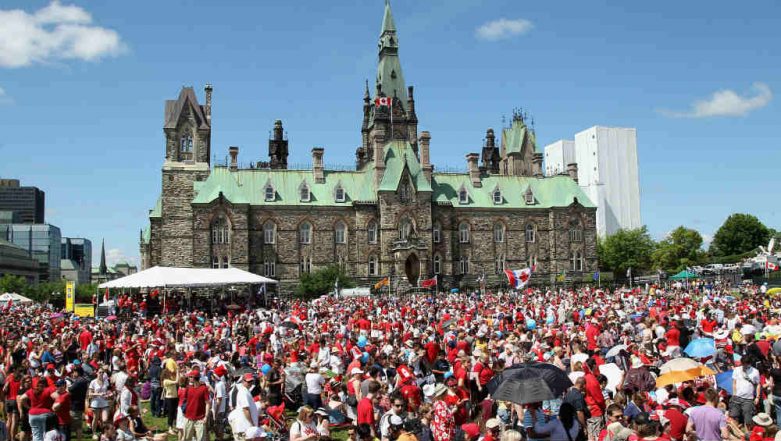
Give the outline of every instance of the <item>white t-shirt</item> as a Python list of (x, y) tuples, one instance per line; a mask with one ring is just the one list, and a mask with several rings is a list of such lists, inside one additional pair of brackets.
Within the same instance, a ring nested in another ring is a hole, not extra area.
[(292, 440), (294, 436), (302, 437), (306, 437), (312, 435), (318, 435), (318, 430), (316, 425), (313, 420), (308, 423), (303, 423), (297, 419), (290, 425), (290, 439)]
[(311, 372), (306, 374), (305, 379), (308, 394), (318, 394), (322, 393), (322, 386), (325, 382), (323, 376), (318, 373), (313, 373)]
[[(224, 379), (216, 381), (214, 388), (214, 408), (217, 413), (222, 413), (226, 411), (227, 394), (226, 387)], [(216, 406), (217, 399), (221, 399), (219, 409)]]
[(97, 394), (104, 394), (100, 396), (92, 398), (90, 402), (90, 407), (96, 409), (104, 408), (108, 406), (108, 402), (105, 398), (105, 394), (108, 389), (108, 383), (104, 381), (101, 385), (97, 379), (93, 379), (90, 383), (88, 388), (90, 393)]
[[(242, 384), (237, 384), (236, 387), (237, 391), (235, 407), (233, 411), (229, 414), (228, 419), (233, 433), (244, 433), (247, 429), (258, 425), (258, 420), (259, 416), (257, 407), (249, 390)], [(242, 410), (248, 408), (252, 422), (248, 422)]]
[(735, 389), (733, 392), (734, 396), (746, 399), (754, 399), (757, 386), (761, 380), (757, 369), (752, 367), (738, 366), (733, 371), (732, 378), (735, 382)]

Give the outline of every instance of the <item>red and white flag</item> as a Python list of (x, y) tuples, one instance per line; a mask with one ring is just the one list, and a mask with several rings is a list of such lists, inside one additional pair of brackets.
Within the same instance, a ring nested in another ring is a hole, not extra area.
[(437, 286), (437, 278), (435, 275), (433, 278), (427, 279), (421, 281), (421, 287), (426, 288), (434, 287)]
[(105, 289), (104, 298), (104, 303), (109, 301), (109, 289), (107, 288)]
[(771, 271), (778, 271), (779, 269), (779, 265), (768, 261), (767, 263), (766, 261), (766, 268)]
[(6, 312), (8, 310), (10, 310), (13, 305), (13, 299), (11, 298), (9, 298), (7, 304), (5, 308)]
[(389, 97), (376, 97), (375, 100), (375, 106), (378, 107), (383, 106), (387, 107), (391, 107), (392, 103), (392, 99)]
[(520, 289), (524, 287), (528, 282), (531, 276), (532, 272), (532, 268), (525, 268), (520, 270), (504, 270), (504, 272), (508, 278), (508, 282), (512, 288), (516, 289)]

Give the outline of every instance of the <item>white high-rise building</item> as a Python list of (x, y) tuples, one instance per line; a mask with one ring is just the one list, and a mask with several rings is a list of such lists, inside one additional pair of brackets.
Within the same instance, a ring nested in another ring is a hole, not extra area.
[(601, 237), (615, 233), (618, 229), (634, 229), (642, 226), (640, 211), (640, 198), (636, 132), (635, 128), (615, 128), (596, 126), (576, 133), (574, 141), (560, 140), (545, 147), (545, 170), (550, 175), (567, 173), (569, 164), (576, 163), (578, 183), (597, 207), (597, 232)]

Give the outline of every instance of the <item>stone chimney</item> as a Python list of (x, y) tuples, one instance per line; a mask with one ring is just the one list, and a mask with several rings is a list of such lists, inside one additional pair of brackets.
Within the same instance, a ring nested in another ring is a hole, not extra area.
[(473, 187), (481, 187), (480, 172), (478, 167), (479, 153), (468, 153), (466, 156), (468, 166), (468, 170)]
[(577, 163), (569, 163), (571, 164), (567, 164), (567, 173), (571, 179), (573, 179), (577, 184), (578, 182), (578, 167)]
[(538, 152), (533, 153), (532, 168), (532, 175), (539, 178), (543, 177), (543, 171), (542, 166), (543, 158), (543, 154)]
[(211, 84), (206, 84), (204, 89), (205, 93), (205, 101), (204, 112), (208, 123), (210, 124), (211, 120), (211, 116), (212, 96), (213, 88)]
[(430, 141), (431, 137), (429, 131), (422, 131), (419, 139), (420, 145), (420, 152), (421, 166), (425, 176), (430, 184), (432, 175), (433, 168), (430, 162)]
[(239, 147), (235, 146), (230, 146), (229, 149), (229, 154), (231, 159), (230, 164), (230, 169), (233, 170), (237, 170), (238, 166), (237, 159), (239, 151)]
[(375, 178), (375, 189), (379, 189), (380, 185), (384, 176), (385, 167), (384, 156), (384, 146), (382, 142), (382, 135), (376, 134), (375, 133), (373, 142), (374, 144), (374, 148)]
[(314, 147), (311, 152), (312, 154), (312, 160), (314, 179), (315, 183), (325, 183), (324, 172), (323, 158), (324, 152), (324, 148), (320, 147)]

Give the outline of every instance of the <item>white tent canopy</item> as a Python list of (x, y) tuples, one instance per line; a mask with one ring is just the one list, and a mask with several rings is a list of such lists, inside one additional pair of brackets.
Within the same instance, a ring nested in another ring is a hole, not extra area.
[(5, 293), (0, 296), (0, 304), (6, 304), (10, 299), (14, 303), (31, 303), (34, 301), (16, 293)]
[(202, 287), (247, 284), (276, 284), (278, 281), (235, 268), (218, 269), (204, 268), (184, 268), (155, 266), (137, 273), (101, 284), (98, 288), (152, 288), (175, 287)]

